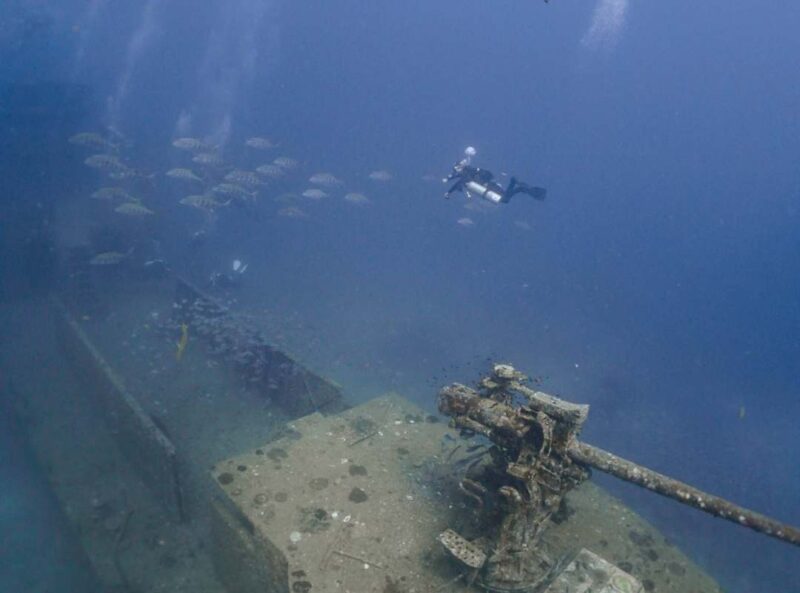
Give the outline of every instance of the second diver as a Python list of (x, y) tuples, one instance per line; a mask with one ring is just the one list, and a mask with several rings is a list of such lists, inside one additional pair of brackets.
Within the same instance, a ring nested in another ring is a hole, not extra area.
[(474, 194), (493, 203), (508, 203), (513, 196), (519, 194), (524, 194), (538, 200), (544, 200), (546, 196), (546, 189), (518, 181), (515, 177), (511, 177), (508, 185), (504, 188), (495, 180), (493, 174), (487, 170), (471, 166), (471, 157), (475, 156), (477, 150), (470, 146), (465, 149), (465, 158), (454, 165), (450, 174), (442, 181), (446, 183), (455, 180), (455, 182), (444, 194), (445, 198), (449, 198), (451, 194), (457, 191), (464, 192), (469, 198)]

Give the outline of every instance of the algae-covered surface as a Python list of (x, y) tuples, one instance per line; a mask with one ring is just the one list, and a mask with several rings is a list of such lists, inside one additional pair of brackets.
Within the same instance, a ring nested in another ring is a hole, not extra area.
[[(456, 566), (435, 539), (448, 526), (468, 527), (475, 515), (457, 490), (458, 472), (454, 470), (464, 451), (445, 423), (425, 414), (398, 395), (383, 396), (335, 417), (310, 416), (290, 424), (291, 435), (216, 464), (212, 473), (230, 505), (243, 514), (256, 537), (269, 541), (288, 562), (287, 577), (291, 591), (382, 591), (386, 593), (454, 590), (467, 587)], [(716, 583), (639, 516), (590, 482), (568, 495), (569, 519), (550, 526), (544, 542), (551, 553), (564, 554), (586, 547), (639, 578), (646, 591), (673, 593), (716, 593), (720, 590)]]
[[(228, 582), (239, 569), (212, 572), (212, 563), (220, 561), (207, 518), (212, 498), (223, 491), (229, 506), (246, 517), (246, 524), (278, 553), (254, 558), (263, 567), (284, 557), (288, 568), (278, 581), (292, 591), (376, 591), (392, 593), (471, 589), (436, 537), (449, 526), (474, 538), (475, 512), (456, 487), (473, 444), (461, 440), (440, 418), (425, 413), (398, 395), (383, 396), (336, 416), (311, 415), (287, 424), (283, 414), (206, 353), (203, 345), (190, 334), (188, 347), (180, 358), (175, 355), (177, 338), (162, 321), (170, 315), (170, 292), (166, 289), (142, 294), (117, 294), (104, 316), (78, 316), (77, 320), (143, 407), (177, 447), (188, 515), (185, 525), (170, 520), (117, 449), (116, 435), (105, 429), (102, 411), (64, 364), (47, 364), (45, 374), (27, 373), (31, 381), (19, 383), (33, 440), (69, 517), (76, 526), (102, 580), (113, 587), (152, 591), (220, 591), (219, 574), (230, 591), (249, 593), (239, 582)], [(568, 519), (551, 525), (545, 541), (549, 553), (564, 554), (587, 548), (637, 577), (648, 592), (713, 593), (720, 590), (716, 584), (646, 522), (601, 489), (587, 482), (568, 496)], [(42, 326), (36, 336), (50, 349), (38, 353), (41, 360), (57, 361), (58, 353), (51, 330), (57, 313), (48, 305), (25, 311), (26, 329)], [(14, 355), (22, 362), (34, 347), (21, 340)], [(56, 383), (68, 397), (53, 400), (45, 390)]]

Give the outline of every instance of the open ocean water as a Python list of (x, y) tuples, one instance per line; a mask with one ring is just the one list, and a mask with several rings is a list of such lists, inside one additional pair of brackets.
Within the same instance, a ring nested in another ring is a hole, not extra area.
[[(111, 293), (161, 274), (179, 274), (254, 315), (279, 345), (342, 385), (353, 404), (393, 390), (433, 412), (438, 387), (453, 381), (471, 382), (494, 361), (507, 361), (539, 380), (543, 390), (593, 406), (583, 435), (587, 441), (794, 525), (800, 524), (800, 167), (799, 5), (785, 1), (761, 6), (743, 2), (651, 3), (622, 0), (336, 2), (268, 0), (6, 0), (0, 7), (0, 296), (5, 317), (43, 302), (88, 269), (96, 290)], [(54, 553), (39, 556), (46, 569), (30, 574), (28, 558), (47, 549), (44, 541), (76, 542), (11, 416), (4, 412), (0, 472), (0, 591), (83, 591), (85, 563)], [(600, 476), (597, 480), (655, 524), (730, 593), (798, 592), (797, 549)], [(545, 201), (521, 193), (502, 205), (457, 192), (445, 200), (443, 181), (469, 145), (477, 151), (469, 164), (491, 171), (503, 190), (512, 177), (547, 190)], [(27, 377), (3, 358), (4, 398)], [(3, 352), (16, 350), (7, 334)]]

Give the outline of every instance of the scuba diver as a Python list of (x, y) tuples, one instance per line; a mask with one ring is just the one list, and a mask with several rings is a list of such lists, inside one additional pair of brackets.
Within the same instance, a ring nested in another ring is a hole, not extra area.
[(242, 277), (250, 264), (244, 263), (238, 259), (234, 259), (231, 265), (231, 273), (216, 272), (212, 273), (209, 278), (208, 285), (213, 288), (221, 288), (225, 289), (236, 288), (240, 286)]
[(465, 149), (465, 158), (455, 164), (449, 176), (443, 179), (444, 184), (453, 180), (457, 180), (444, 194), (445, 198), (449, 198), (452, 193), (458, 191), (464, 192), (470, 199), (473, 193), (493, 203), (508, 203), (514, 195), (522, 193), (539, 200), (544, 200), (546, 196), (546, 189), (534, 186), (518, 181), (515, 177), (511, 178), (506, 188), (502, 187), (494, 178), (493, 174), (487, 170), (471, 166), (471, 159), (476, 153), (476, 149), (470, 146)]

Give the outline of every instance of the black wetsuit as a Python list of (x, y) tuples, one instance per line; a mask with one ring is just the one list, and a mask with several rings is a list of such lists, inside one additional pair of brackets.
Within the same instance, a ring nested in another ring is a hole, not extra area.
[(543, 188), (531, 186), (526, 183), (517, 181), (515, 177), (511, 178), (508, 185), (505, 189), (496, 182), (491, 172), (459, 162), (454, 166), (452, 171), (445, 181), (457, 180), (444, 195), (447, 199), (454, 191), (460, 191), (469, 194), (465, 184), (473, 181), (485, 187), (485, 192), (491, 191), (501, 196), (500, 202), (507, 203), (515, 194), (524, 193), (538, 200), (544, 200), (547, 191)]
[(452, 193), (457, 191), (466, 192), (465, 184), (472, 181), (484, 186), (489, 190), (494, 191), (501, 195), (505, 192), (500, 185), (493, 181), (493, 174), (489, 171), (467, 165), (461, 163), (457, 163), (450, 174), (445, 181), (457, 180), (445, 194), (448, 199)]

